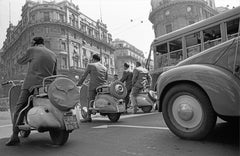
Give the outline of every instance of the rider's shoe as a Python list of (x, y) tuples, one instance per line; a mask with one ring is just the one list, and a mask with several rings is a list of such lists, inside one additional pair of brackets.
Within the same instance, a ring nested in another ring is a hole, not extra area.
[(7, 141), (5, 145), (8, 146), (14, 146), (20, 143), (20, 138), (19, 140), (18, 136), (14, 136), (12, 135), (10, 139)]
[(138, 108), (137, 107), (133, 107), (133, 114), (137, 114)]

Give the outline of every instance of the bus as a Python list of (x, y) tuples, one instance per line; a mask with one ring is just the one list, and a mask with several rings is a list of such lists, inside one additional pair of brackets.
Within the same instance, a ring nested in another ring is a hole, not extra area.
[(152, 42), (150, 50), (148, 59), (150, 59), (152, 50), (153, 51), (154, 65), (154, 70), (150, 72), (153, 80), (152, 85), (152, 89), (156, 89), (156, 82), (160, 74), (165, 71), (172, 67), (181, 61), (205, 50), (215, 46), (221, 43), (231, 39), (237, 36), (239, 31), (240, 6), (232, 9), (209, 18), (187, 26), (167, 34), (158, 37)]

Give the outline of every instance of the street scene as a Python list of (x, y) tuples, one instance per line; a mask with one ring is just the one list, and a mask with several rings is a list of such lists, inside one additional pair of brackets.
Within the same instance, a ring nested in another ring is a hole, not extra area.
[(211, 156), (240, 155), (240, 108), (240, 0), (229, 1), (215, 0), (131, 0), (127, 1), (93, 0), (0, 0), (0, 31), (4, 33), (0, 37), (0, 155), (53, 155), (110, 156), (114, 155), (119, 156), (184, 156), (201, 155)]
[(50, 138), (48, 133), (38, 133), (34, 132), (27, 138), (20, 139), (22, 142), (20, 146), (13, 147), (7, 147), (4, 145), (7, 140), (11, 130), (10, 121), (6, 118), (1, 117), (1, 123), (0, 130), (1, 134), (0, 138), (0, 151), (1, 155), (32, 155), (34, 152), (34, 155), (63, 155), (61, 156), (70, 155), (68, 156), (81, 155), (87, 156), (96, 155), (112, 155), (121, 156), (132, 155), (143, 156), (147, 155), (152, 156), (161, 155), (165, 156), (174, 155), (180, 155), (189, 156), (196, 155), (200, 156), (204, 155), (208, 156), (217, 155), (221, 156), (228, 155), (239, 155), (239, 127), (230, 125), (220, 120), (211, 135), (205, 141), (192, 141), (180, 139), (170, 132), (163, 120), (162, 115), (156, 111), (148, 114), (139, 113), (135, 115), (131, 114), (122, 116), (118, 123), (112, 123), (107, 119), (99, 116), (93, 117), (93, 121), (91, 124), (87, 123), (81, 123), (79, 129), (70, 134), (68, 143), (60, 147), (52, 145)]

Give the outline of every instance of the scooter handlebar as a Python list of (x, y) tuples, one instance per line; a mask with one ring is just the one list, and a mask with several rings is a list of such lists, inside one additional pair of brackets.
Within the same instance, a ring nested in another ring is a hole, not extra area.
[(7, 85), (11, 83), (12, 83), (12, 81), (9, 81), (1, 83), (2, 86)]

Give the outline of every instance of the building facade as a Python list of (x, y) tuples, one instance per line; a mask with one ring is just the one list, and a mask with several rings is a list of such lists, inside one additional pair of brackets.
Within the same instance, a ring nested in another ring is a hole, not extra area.
[[(114, 56), (115, 60), (115, 70), (117, 75), (118, 73), (120, 79), (124, 70), (124, 63), (128, 63), (130, 66), (130, 70), (132, 70), (135, 68), (135, 64), (137, 61), (141, 62), (144, 67), (146, 63), (146, 57), (145, 59), (143, 51), (140, 50), (135, 47), (129, 43), (123, 40), (117, 39), (116, 38), (113, 42), (113, 44), (115, 48)], [(150, 65), (151, 70), (153, 66), (153, 62), (151, 60)]]
[(203, 20), (207, 18), (215, 15), (218, 13), (215, 8), (215, 0), (151, 0), (151, 3), (152, 9), (149, 15), (149, 19), (153, 25), (153, 26), (155, 37), (158, 37), (165, 34), (186, 26), (197, 22)]
[(25, 4), (22, 8), (22, 18), (16, 26), (10, 24), (7, 30), (7, 35), (2, 47), (3, 51), (1, 56), (5, 67), (4, 69), (6, 74), (4, 79), (23, 79), (27, 71), (27, 66), (21, 66), (16, 63), (17, 59), (20, 58), (30, 45), (30, 41), (37, 36), (42, 36), (45, 41), (45, 46), (55, 52), (58, 58), (58, 74), (63, 74), (67, 75), (71, 78), (74, 79), (76, 75), (82, 76), (81, 75), (90, 60), (91, 55), (96, 53), (100, 54), (102, 63), (107, 67), (110, 75), (115, 74), (114, 59), (114, 48), (112, 45), (112, 37), (110, 33), (108, 33), (107, 26), (99, 20), (95, 21), (80, 12), (78, 6), (66, 0), (59, 2), (52, 1), (50, 2), (36, 2), (29, 0), (27, 0)]

